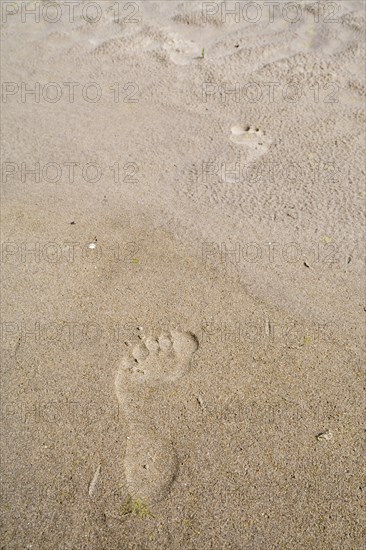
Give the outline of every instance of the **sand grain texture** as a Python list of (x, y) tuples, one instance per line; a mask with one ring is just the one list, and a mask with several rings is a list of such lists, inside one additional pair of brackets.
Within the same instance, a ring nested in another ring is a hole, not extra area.
[(356, 0), (318, 3), (302, 0), (300, 20), (291, 24), (283, 14), (284, 1), (271, 21), (264, 1), (258, 22), (223, 14), (225, 3), (213, 3), (206, 18), (200, 2), (151, 1), (122, 3), (116, 19), (116, 1), (100, 1), (100, 21), (87, 21), (80, 3), (72, 23), (62, 1), (60, 21), (21, 19), (21, 9), (46, 3), (13, 2), (2, 17), (2, 328), (1, 415), (2, 549), (9, 550), (233, 549), (238, 550), (360, 550), (365, 547), (363, 453), (365, 293), (364, 286), (365, 2)]

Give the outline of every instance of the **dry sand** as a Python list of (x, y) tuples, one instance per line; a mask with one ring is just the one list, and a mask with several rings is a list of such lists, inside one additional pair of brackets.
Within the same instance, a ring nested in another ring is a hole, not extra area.
[(73, 9), (65, 2), (2, 2), (2, 396), (2, 550), (112, 550), (116, 549), (359, 550), (365, 547), (363, 389), (365, 295), (363, 290), (365, 90), (364, 60), (365, 2), (358, 1), (278, 3), (274, 16), (268, 2), (106, 2), (78, 2)]

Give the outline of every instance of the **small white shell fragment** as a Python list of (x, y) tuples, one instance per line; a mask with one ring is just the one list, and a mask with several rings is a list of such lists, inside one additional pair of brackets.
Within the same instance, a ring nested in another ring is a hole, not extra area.
[(327, 430), (324, 432), (319, 433), (316, 437), (317, 440), (326, 440), (328, 441), (333, 439), (333, 434), (328, 430)]
[(96, 470), (92, 480), (90, 483), (89, 488), (89, 496), (92, 497), (95, 491), (96, 487), (101, 471), (101, 465), (99, 464)]
[(245, 133), (245, 131), (242, 126), (236, 125), (231, 127), (231, 133), (234, 135), (241, 135)]
[(88, 245), (89, 249), (95, 249), (96, 247), (96, 243), (91, 243)]

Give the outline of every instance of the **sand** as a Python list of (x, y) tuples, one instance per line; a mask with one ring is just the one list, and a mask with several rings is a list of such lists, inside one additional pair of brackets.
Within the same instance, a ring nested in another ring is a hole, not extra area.
[(365, 5), (363, 1), (272, 3), (262, 2), (105, 1), (70, 4), (63, 2), (2, 2), (2, 312), (1, 437), (2, 549), (54, 550), (187, 549), (283, 550), (364, 549), (364, 356), (365, 304), (364, 281)]

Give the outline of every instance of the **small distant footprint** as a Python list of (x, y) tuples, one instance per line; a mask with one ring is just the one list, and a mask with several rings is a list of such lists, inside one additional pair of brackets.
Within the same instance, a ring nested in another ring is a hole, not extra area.
[(132, 498), (141, 499), (147, 502), (158, 501), (167, 494), (178, 472), (178, 462), (174, 448), (151, 424), (147, 401), (149, 393), (155, 387), (165, 387), (168, 392), (171, 385), (189, 372), (193, 355), (198, 348), (198, 342), (195, 336), (188, 332), (173, 331), (161, 334), (158, 338), (151, 336), (140, 335), (141, 342), (135, 346), (122, 359), (119, 364), (115, 380), (116, 395), (128, 422), (129, 432), (124, 462), (126, 479), (129, 493)]
[(271, 141), (264, 131), (260, 130), (259, 128), (248, 125), (244, 127), (240, 125), (231, 126), (231, 131), (230, 140), (237, 145), (245, 146), (247, 149), (248, 155), (252, 161), (258, 158), (268, 151)]

